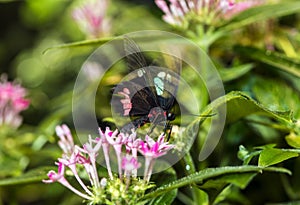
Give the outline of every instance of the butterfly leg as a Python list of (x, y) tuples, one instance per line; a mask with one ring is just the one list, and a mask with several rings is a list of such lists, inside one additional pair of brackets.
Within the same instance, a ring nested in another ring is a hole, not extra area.
[(125, 125), (121, 128), (121, 132), (127, 133), (131, 132), (132, 129), (134, 129), (134, 130), (142, 126), (146, 123), (150, 121), (149, 120), (147, 116), (146, 116), (136, 119), (129, 123)]
[[(148, 135), (152, 133), (153, 131), (157, 126), (158, 125), (162, 125), (162, 123), (165, 128), (165, 120), (166, 120), (164, 115), (163, 112), (155, 112), (153, 113), (149, 113), (148, 118), (149, 116), (149, 121), (150, 121), (152, 125), (151, 126), (149, 129), (148, 133), (147, 133)], [(165, 133), (165, 129), (164, 127), (164, 131)]]
[(166, 130), (169, 129), (168, 138), (167, 136), (167, 141), (169, 141), (172, 131), (173, 126), (174, 125), (170, 124), (170, 120), (167, 125), (167, 127), (166, 125), (164, 131), (166, 134)]

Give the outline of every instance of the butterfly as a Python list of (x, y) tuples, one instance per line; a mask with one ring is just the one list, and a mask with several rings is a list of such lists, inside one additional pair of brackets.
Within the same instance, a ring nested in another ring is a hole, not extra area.
[(128, 70), (131, 71), (121, 83), (114, 87), (112, 95), (116, 97), (111, 99), (111, 104), (114, 111), (123, 117), (130, 117), (130, 122), (124, 125), (121, 129), (122, 132), (129, 132), (133, 129), (137, 129), (147, 124), (151, 125), (147, 133), (152, 133), (155, 127), (162, 126), (165, 133), (169, 131), (168, 137), (169, 139), (172, 129), (171, 121), (175, 120), (175, 115), (172, 110), (176, 102), (175, 98), (180, 80), (180, 74), (181, 64), (178, 58), (172, 57), (169, 56), (169, 61), (173, 64), (169, 67), (164, 67), (155, 65), (151, 63), (149, 64), (138, 45), (131, 39), (125, 36), (124, 43), (124, 48), (128, 65)]

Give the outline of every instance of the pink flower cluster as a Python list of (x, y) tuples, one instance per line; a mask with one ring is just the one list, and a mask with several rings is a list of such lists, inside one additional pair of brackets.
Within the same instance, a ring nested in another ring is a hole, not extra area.
[(11, 82), (8, 82), (6, 76), (2, 75), (1, 77), (0, 84), (0, 125), (7, 125), (16, 128), (22, 123), (22, 118), (19, 114), (21, 111), (26, 110), (29, 106), (30, 101), (29, 100), (24, 98), (26, 95), (26, 90), (18, 84), (15, 84)]
[(186, 19), (188, 15), (195, 15), (204, 19), (203, 21), (207, 22), (211, 20), (215, 20), (215, 18), (230, 18), (235, 15), (243, 11), (256, 5), (260, 2), (256, 0), (248, 0), (237, 2), (234, 0), (167, 0), (155, 0), (155, 2), (160, 9), (165, 13), (163, 17), (164, 21), (172, 25), (178, 26), (180, 27), (184, 26)]
[[(56, 132), (60, 139), (58, 143), (63, 151), (63, 156), (57, 160), (58, 172), (51, 170), (48, 174), (49, 180), (43, 180), (43, 182), (48, 183), (58, 182), (65, 186), (83, 198), (88, 200), (92, 200), (99, 197), (96, 192), (89, 191), (103, 189), (107, 182), (106, 178), (99, 179), (96, 164), (96, 158), (100, 153), (102, 147), (102, 152), (106, 163), (106, 167), (108, 172), (109, 180), (114, 180), (116, 176), (112, 173), (109, 150), (113, 148), (116, 155), (118, 167), (118, 179), (122, 180), (127, 179), (126, 183), (130, 182), (130, 177), (137, 177), (137, 170), (141, 165), (138, 161), (138, 151), (145, 157), (145, 171), (144, 180), (148, 182), (150, 178), (155, 159), (165, 154), (175, 146), (173, 145), (169, 145), (168, 142), (164, 142), (164, 135), (160, 135), (157, 142), (147, 135), (144, 141), (136, 137), (136, 132), (132, 131), (132, 134), (119, 133), (118, 130), (112, 131), (107, 127), (105, 131), (99, 130), (99, 137), (93, 139), (90, 135), (87, 143), (80, 147), (74, 144), (72, 135), (69, 129), (66, 125), (56, 126)], [(82, 192), (72, 186), (65, 177), (65, 169), (66, 167), (70, 169), (78, 182), (81, 186), (85, 193)], [(83, 166), (90, 180), (90, 185), (86, 185), (79, 176), (77, 169), (79, 166)], [(122, 154), (122, 148), (127, 152)], [(89, 186), (94, 189), (88, 189)]]
[(88, 0), (84, 2), (82, 6), (77, 7), (74, 9), (72, 14), (74, 19), (78, 24), (82, 31), (88, 36), (92, 38), (102, 37), (103, 36), (109, 33), (110, 27), (109, 21), (106, 17), (106, 13), (108, 6), (108, 0)]

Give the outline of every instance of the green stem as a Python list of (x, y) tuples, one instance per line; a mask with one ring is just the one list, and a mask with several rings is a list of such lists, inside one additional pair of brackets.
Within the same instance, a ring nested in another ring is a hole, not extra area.
[(285, 169), (277, 167), (267, 167), (247, 166), (236, 166), (232, 167), (223, 167), (222, 169), (214, 168), (208, 168), (197, 173), (185, 177), (159, 187), (154, 191), (151, 192), (143, 196), (142, 199), (143, 200), (155, 197), (157, 197), (172, 190), (177, 189), (181, 187), (187, 186), (193, 183), (200, 183), (204, 181), (204, 180), (208, 180), (219, 176), (228, 174), (249, 173), (262, 173), (263, 171), (274, 172), (279, 172), (289, 174), (291, 174), (291, 172)]

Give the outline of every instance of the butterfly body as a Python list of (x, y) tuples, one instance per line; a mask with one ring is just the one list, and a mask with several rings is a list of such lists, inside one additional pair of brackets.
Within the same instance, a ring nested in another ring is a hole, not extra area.
[(122, 115), (126, 117), (128, 115), (131, 119), (131, 123), (125, 125), (122, 129), (126, 131), (137, 128), (141, 127), (147, 123), (152, 123), (157, 125), (166, 126), (167, 121), (173, 121), (176, 115), (169, 110), (173, 107), (173, 103), (168, 103), (170, 99), (160, 96), (156, 96), (153, 98), (152, 90), (156, 88), (145, 87), (140, 90), (136, 91), (136, 93), (132, 95), (129, 86), (133, 82), (129, 83), (127, 82), (121, 85), (125, 86), (122, 91), (118, 92), (119, 95), (124, 97), (120, 101), (123, 112)]
[(168, 68), (151, 65), (147, 64), (143, 55), (138, 46), (130, 39), (125, 39), (125, 49), (128, 53), (127, 58), (129, 60), (131, 73), (120, 83), (114, 88), (114, 95), (120, 97), (115, 100), (112, 100), (112, 105), (116, 113), (118, 113), (124, 117), (129, 117), (131, 122), (124, 125), (121, 130), (127, 132), (131, 131), (133, 129), (139, 128), (149, 123), (150, 127), (148, 132), (151, 133), (155, 127), (162, 126), (164, 133), (170, 126), (170, 121), (175, 120), (175, 115), (171, 110), (175, 103), (175, 97), (179, 81), (179, 72), (175, 72)]

